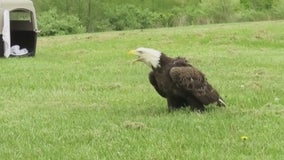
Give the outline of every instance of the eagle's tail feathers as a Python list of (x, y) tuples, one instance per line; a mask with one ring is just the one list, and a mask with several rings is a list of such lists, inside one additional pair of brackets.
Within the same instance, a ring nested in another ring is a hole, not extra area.
[(220, 97), (217, 102), (217, 105), (221, 107), (225, 107), (226, 105), (226, 104)]

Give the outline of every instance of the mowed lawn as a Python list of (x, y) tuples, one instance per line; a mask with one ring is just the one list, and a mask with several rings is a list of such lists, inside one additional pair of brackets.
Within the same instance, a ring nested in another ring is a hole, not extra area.
[[(0, 159), (28, 159), (93, 160), (136, 159), (147, 160), (206, 159), (263, 160), (284, 158), (284, 21), (270, 21), (264, 22), (223, 24), (115, 32), (108, 32), (66, 36), (44, 37), (38, 38), (37, 53), (34, 58), (0, 58)], [(140, 46), (154, 48), (162, 51), (170, 56), (182, 56), (187, 58), (189, 62), (206, 74), (208, 80), (219, 92), (227, 103), (227, 108), (220, 108), (213, 105), (207, 107), (207, 111), (203, 113), (192, 112), (188, 109), (168, 113), (166, 101), (157, 94), (148, 81), (148, 74), (151, 69), (142, 63), (130, 64), (135, 57), (127, 55), (127, 52)]]

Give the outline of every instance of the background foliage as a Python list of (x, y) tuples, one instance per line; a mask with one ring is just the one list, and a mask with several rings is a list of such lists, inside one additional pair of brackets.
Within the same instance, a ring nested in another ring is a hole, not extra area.
[(142, 29), (147, 28), (166, 27), (185, 26), (195, 24), (204, 24), (249, 21), (271, 20), (284, 19), (284, 0), (156, 0), (154, 1), (142, 0), (66, 0), (33, 0), (38, 13), (39, 25), (43, 36), (49, 35), (66, 34), (71, 34), (85, 32), (93, 32), (115, 30)]
[(81, 33), (85, 32), (85, 28), (84, 27), (81, 23), (78, 17), (77, 17), (73, 15), (62, 14), (58, 14), (57, 10), (56, 9), (53, 9), (40, 13), (40, 18), (38, 21), (40, 27), (41, 25), (41, 31), (42, 31), (41, 35), (43, 36), (50, 35), (61, 35), (68, 34)]

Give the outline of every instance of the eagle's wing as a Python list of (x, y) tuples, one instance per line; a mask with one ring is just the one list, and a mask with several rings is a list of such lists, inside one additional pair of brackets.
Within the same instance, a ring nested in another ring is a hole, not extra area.
[(156, 79), (155, 79), (153, 71), (149, 73), (149, 80), (150, 82), (158, 93), (159, 93), (159, 95), (165, 98), (166, 98), (166, 94), (158, 87)]
[(218, 93), (207, 81), (204, 74), (195, 68), (191, 66), (183, 66), (181, 67), (174, 67), (170, 70), (169, 74), (172, 80), (175, 84), (182, 92), (194, 95), (202, 104), (207, 105), (207, 104), (217, 102), (218, 104), (220, 103), (224, 103), (220, 97)]

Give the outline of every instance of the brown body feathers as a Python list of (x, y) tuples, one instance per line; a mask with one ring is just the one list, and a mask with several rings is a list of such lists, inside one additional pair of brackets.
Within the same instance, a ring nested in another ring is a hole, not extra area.
[(206, 78), (204, 74), (200, 71), (189, 64), (185, 58), (178, 57), (176, 58), (171, 58), (162, 53), (160, 57), (160, 67), (154, 68), (149, 74), (149, 78), (150, 82), (158, 93), (163, 97), (167, 99), (168, 106), (169, 110), (175, 109), (188, 106), (195, 110), (204, 111), (205, 109), (204, 105), (207, 105), (213, 103), (217, 103), (218, 106), (226, 106), (223, 100), (215, 89), (208, 83)]

